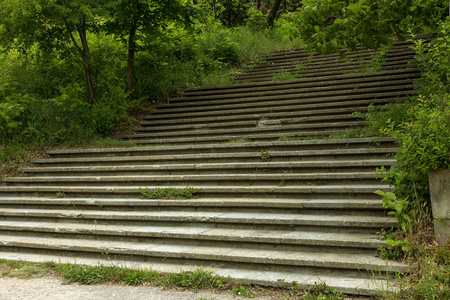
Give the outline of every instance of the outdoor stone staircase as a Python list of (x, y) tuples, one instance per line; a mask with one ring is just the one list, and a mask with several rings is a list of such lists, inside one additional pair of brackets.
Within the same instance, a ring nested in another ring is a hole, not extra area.
[[(420, 73), (406, 63), (414, 56), (407, 43), (397, 43), (390, 52), (380, 72), (356, 73), (375, 52), (366, 50), (348, 54), (349, 61), (341, 62), (336, 55), (310, 57), (300, 50), (281, 51), (263, 56), (260, 63), (237, 77), (238, 84), (186, 90), (183, 97), (172, 99), (145, 119), (132, 135), (121, 137), (133, 141), (142, 147), (49, 151), (50, 159), (38, 159), (36, 167), (23, 169), (27, 177), (4, 179), (8, 186), (0, 188), (0, 258), (45, 261), (51, 260), (91, 264), (117, 264), (125, 266), (149, 267), (163, 271), (177, 271), (198, 266), (208, 267), (219, 275), (266, 285), (290, 284), (294, 281), (304, 288), (322, 282), (345, 293), (368, 295), (381, 288), (392, 288), (390, 279), (394, 273), (410, 271), (406, 264), (380, 259), (377, 248), (387, 245), (378, 235), (382, 228), (396, 226), (396, 219), (386, 215), (376, 190), (392, 191), (392, 188), (376, 179), (375, 168), (392, 166), (397, 146), (394, 140), (387, 138), (323, 138), (331, 135), (338, 136), (367, 123), (354, 115), (355, 111), (364, 112), (371, 103), (375, 108), (405, 99), (414, 93), (412, 82)], [(186, 186), (201, 188), (199, 198), (186, 200), (142, 200), (139, 189)], [(302, 73), (303, 78), (286, 81), (269, 81), (282, 67), (284, 72)]]

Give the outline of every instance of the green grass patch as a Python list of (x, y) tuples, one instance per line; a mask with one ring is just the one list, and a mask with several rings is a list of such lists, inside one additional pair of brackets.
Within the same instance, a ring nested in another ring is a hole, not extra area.
[(301, 74), (297, 73), (293, 74), (289, 72), (282, 69), (281, 71), (273, 75), (272, 80), (273, 81), (293, 80), (296, 79), (305, 77)]
[(251, 138), (247, 137), (237, 137), (239, 138), (235, 138), (231, 139), (227, 142), (225, 143), (241, 143), (254, 142)]
[(198, 198), (198, 193), (202, 190), (192, 187), (187, 186), (183, 189), (173, 188), (156, 188), (155, 190), (139, 189), (142, 199), (172, 199), (176, 200), (181, 199), (191, 199)]

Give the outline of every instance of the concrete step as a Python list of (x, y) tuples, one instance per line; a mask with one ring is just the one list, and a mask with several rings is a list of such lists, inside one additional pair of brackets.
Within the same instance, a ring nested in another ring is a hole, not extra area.
[(270, 250), (250, 248), (236, 248), (199, 246), (195, 244), (182, 244), (184, 245), (158, 243), (158, 241), (151, 243), (127, 242), (112, 240), (101, 241), (84, 239), (82, 245), (77, 238), (51, 238), (42, 234), (36, 237), (32, 236), (10, 236), (3, 234), (0, 238), (0, 245), (4, 247), (30, 248), (46, 250), (53, 250), (90, 253), (107, 253), (111, 255), (119, 255), (182, 259), (189, 260), (206, 260), (211, 262), (226, 262), (244, 263), (251, 262), (255, 264), (264, 264), (304, 267), (328, 268), (357, 271), (362, 269), (367, 271), (396, 273), (397, 272), (409, 272), (410, 268), (403, 264), (395, 262), (388, 262), (374, 256), (365, 254), (341, 254), (335, 253), (279, 250), (275, 249)]
[(325, 210), (329, 211), (336, 210), (350, 211), (355, 210), (363, 211), (361, 210), (379, 211), (384, 209), (379, 199), (347, 199), (343, 198), (314, 200), (297, 198), (296, 199), (278, 198), (262, 198), (258, 199), (252, 198), (206, 198), (186, 199), (182, 201), (166, 199), (162, 200), (154, 199), (133, 199), (123, 198), (119, 199), (103, 198), (71, 198), (67, 197), (59, 198), (37, 197), (2, 197), (0, 200), (1, 209), (20, 208), (25, 207), (29, 209), (42, 208), (48, 207), (52, 209), (77, 209), (104, 210), (102, 209), (121, 211), (146, 211), (155, 209), (155, 207), (166, 208), (171, 210), (178, 209), (182, 210), (186, 208), (195, 209), (229, 209), (233, 210), (244, 209), (248, 212), (263, 209), (287, 209), (292, 213), (295, 209), (308, 210)]
[[(368, 276), (360, 272), (349, 272), (351, 271), (340, 272), (333, 270), (326, 270), (303, 268), (297, 268), (294, 271), (277, 265), (277, 269), (268, 267), (264, 270), (250, 265), (245, 265), (241, 263), (232, 267), (216, 266), (207, 263), (203, 265), (198, 261), (196, 261), (196, 266), (201, 266), (224, 278), (230, 278), (237, 281), (247, 282), (257, 284), (264, 286), (288, 287), (293, 281), (299, 289), (308, 289), (319, 282), (325, 284), (332, 289), (342, 291), (347, 294), (362, 295), (371, 295), (380, 290), (387, 291), (393, 291), (398, 289), (397, 283), (385, 278), (375, 278)], [(150, 269), (162, 272), (167, 272), (178, 273), (182, 271), (193, 271), (192, 266), (180, 264), (170, 259), (158, 260), (154, 259), (145, 261), (135, 256), (131, 258), (120, 258), (116, 257), (112, 259), (101, 254), (97, 255), (82, 256), (78, 252), (75, 259), (68, 251), (64, 253), (49, 250), (43, 251), (22, 249), (18, 252), (8, 247), (3, 247), (3, 251), (0, 251), (0, 258), (11, 260), (20, 260), (36, 262), (46, 262), (50, 261), (64, 263), (79, 264), (95, 266), (102, 265), (109, 266)]]
[[(374, 51), (358, 51), (356, 52), (350, 52), (343, 60), (338, 54), (320, 55), (312, 55), (308, 53), (292, 53), (288, 55), (273, 57), (268, 57), (263, 60), (259, 60), (265, 62), (258, 65), (261, 67), (275, 65), (284, 63), (289, 62), (293, 64), (297, 62), (306, 63), (322, 62), (323, 64), (332, 63), (351, 60), (371, 60), (378, 54)], [(405, 47), (399, 47), (386, 52), (385, 57), (390, 57), (401, 56), (415, 53), (414, 51)]]
[[(296, 94), (280, 96), (272, 96), (256, 99), (268, 101), (272, 100), (281, 102), (279, 108), (275, 105), (263, 107), (247, 108), (242, 108), (238, 105), (234, 105), (230, 108), (223, 108), (215, 110), (186, 112), (179, 111), (172, 113), (162, 110), (146, 118), (151, 120), (162, 119), (178, 119), (194, 117), (222, 116), (231, 115), (240, 115), (244, 114), (256, 116), (260, 114), (281, 111), (303, 110), (308, 109), (315, 109), (314, 104), (324, 107), (331, 107), (328, 103), (341, 102), (340, 107), (351, 106), (355, 103), (346, 103), (346, 101), (367, 100), (371, 100), (387, 98), (403, 97), (416, 94), (412, 89), (412, 85), (405, 85), (370, 89), (355, 89), (350, 92), (338, 93), (334, 96), (331, 96), (325, 92), (322, 94), (315, 95), (316, 98), (306, 95)], [(282, 105), (284, 100), (293, 100)]]
[[(283, 51), (270, 52), (266, 54), (261, 56), (260, 60), (264, 61), (271, 60), (275, 60), (279, 58), (284, 58), (293, 56), (318, 57), (336, 57), (339, 59), (341, 58), (339, 54), (335, 53), (323, 55), (307, 52), (300, 48), (290, 49)], [(384, 50), (389, 53), (399, 51), (411, 51), (410, 47), (414, 45), (414, 43), (408, 42), (401, 42), (397, 41), (388, 50)], [(357, 51), (347, 51), (346, 54), (347, 57), (351, 57), (353, 55), (372, 55), (377, 53), (378, 51), (370, 49), (365, 48), (360, 46), (356, 46)]]
[(375, 184), (379, 183), (376, 174), (372, 172), (359, 172), (357, 173), (346, 173), (278, 174), (243, 174), (211, 175), (168, 175), (148, 176), (144, 175), (138, 176), (85, 176), (81, 177), (73, 176), (53, 177), (49, 176), (45, 177), (25, 177), (7, 178), (3, 181), (10, 186), (18, 186), (22, 185), (33, 186), (52, 186), (56, 184), (75, 186), (137, 186), (137, 187), (150, 185), (157, 186), (227, 186), (247, 185), (258, 186), (283, 186), (312, 185), (362, 184)]
[[(299, 76), (311, 78), (319, 77), (329, 75), (341, 75), (351, 73), (361, 73), (368, 72), (363, 70), (359, 71), (352, 66), (341, 66), (343, 67), (334, 68), (331, 70), (314, 70), (308, 71), (308, 70), (301, 72), (303, 73), (297, 72)], [(273, 75), (257, 75), (251, 76), (240, 76), (234, 79), (238, 82), (249, 82), (268, 81), (273, 80)], [(386, 63), (382, 65), (382, 70), (389, 70), (405, 68), (410, 68), (412, 67), (406, 64), (410, 61), (405, 59), (405, 61), (401, 61), (393, 63)]]
[[(188, 243), (196, 240), (203, 242), (206, 246), (221, 242), (231, 244), (239, 243), (241, 247), (246, 244), (250, 246), (257, 243), (259, 249), (266, 248), (271, 248), (275, 245), (279, 248), (289, 248), (295, 245), (299, 248), (310, 249), (313, 251), (325, 250), (331, 248), (335, 251), (340, 248), (353, 253), (366, 253), (377, 254), (372, 251), (380, 247), (387, 247), (387, 243), (380, 240), (378, 236), (373, 234), (351, 233), (324, 233), (319, 231), (313, 232), (305, 232), (294, 230), (289, 232), (276, 230), (238, 229), (209, 227), (205, 225), (187, 228), (178, 226), (147, 226), (103, 224), (97, 221), (93, 227), (92, 224), (57, 222), (43, 222), (29, 221), (25, 222), (11, 221), (0, 221), (0, 231), (13, 233), (24, 232), (31, 234), (49, 233), (67, 236), (74, 235), (87, 235), (99, 239), (112, 237), (123, 242), (135, 240), (136, 238), (149, 239), (166, 239), (171, 240), (178, 239)], [(312, 250), (311, 246), (316, 248)]]
[[(290, 72), (294, 74), (298, 73), (303, 74), (308, 74), (309, 72), (313, 72), (339, 68), (353, 69), (356, 72), (362, 72), (362, 70), (367, 69), (371, 67), (371, 57), (367, 57), (348, 61), (333, 61), (313, 62), (315, 61), (307, 62), (303, 62), (299, 60), (285, 61), (287, 62), (270, 65), (257, 67), (248, 70), (243, 74), (238, 75), (240, 76), (270, 74), (275, 74), (281, 71)], [(385, 58), (381, 64), (383, 66), (402, 65), (403, 68), (405, 64), (414, 59), (415, 53), (411, 51), (402, 53)]]
[(169, 164), (147, 165), (107, 166), (69, 167), (22, 168), (21, 171), (39, 176), (50, 176), (58, 174), (58, 176), (96, 176), (101, 175), (106, 176), (111, 175), (166, 175), (189, 174), (241, 174), (264, 173), (272, 174), (287, 173), (320, 173), (325, 172), (329, 173), (334, 172), (371, 172), (377, 167), (384, 166), (388, 168), (396, 161), (387, 157), (386, 159), (346, 160), (304, 161), (276, 162), (238, 163), (210, 163), (188, 164)]
[(126, 156), (124, 157), (139, 156), (164, 155), (170, 153), (173, 155), (207, 153), (237, 153), (254, 151), (259, 153), (266, 150), (275, 151), (296, 151), (319, 150), (354, 149), (363, 149), (380, 147), (398, 149), (394, 139), (385, 137), (369, 137), (367, 138), (329, 139), (309, 140), (276, 141), (268, 142), (250, 142), (217, 144), (198, 144), (184, 145), (162, 146), (146, 146), (138, 147), (116, 148), (73, 149), (53, 150), (46, 151), (48, 155), (55, 158), (70, 158), (107, 157)]
[[(188, 99), (194, 100), (198, 99), (202, 101), (190, 101), (187, 103), (179, 103), (184, 105), (180, 107), (160, 107), (155, 113), (181, 112), (196, 111), (203, 111), (223, 109), (252, 107), (265, 106), (276, 106), (277, 102), (281, 105), (294, 104), (298, 104), (298, 102), (285, 103), (279, 100), (275, 101), (265, 100), (264, 97), (272, 97), (292, 94), (297, 95), (302, 94), (301, 98), (312, 99), (319, 98), (325, 96), (330, 96), (330, 90), (333, 90), (333, 96), (344, 95), (350, 94), (351, 95), (355, 94), (355, 89), (361, 94), (369, 88), (378, 88), (382, 91), (386, 90), (392, 90), (395, 86), (399, 90), (404, 90), (404, 86), (411, 87), (412, 79), (393, 80), (389, 82), (375, 82), (371, 83), (340, 85), (339, 90), (334, 90), (335, 86), (303, 89), (297, 89), (291, 88), (287, 90), (271, 92), (263, 92), (234, 94), (237, 98), (234, 104), (230, 99), (233, 95), (221, 95), (224, 100), (213, 100), (206, 96), (194, 98), (194, 96)], [(255, 102), (253, 97), (259, 97), (261, 101)], [(186, 104), (191, 104), (187, 108)], [(368, 90), (369, 93), (374, 90)], [(251, 99), (243, 99), (247, 97)], [(238, 98), (241, 101), (237, 102)]]
[[(315, 58), (305, 60), (301, 58), (293, 58), (284, 60), (277, 62), (267, 62), (266, 64), (256, 65), (244, 69), (246, 75), (255, 72), (261, 72), (273, 70), (280, 70), (281, 68), (290, 69), (297, 71), (330, 68), (342, 66), (354, 66), (356, 70), (357, 68), (370, 67), (370, 65), (375, 56), (361, 56), (359, 57), (351, 57), (346, 59), (326, 58)], [(398, 52), (390, 53), (387, 57), (380, 59), (378, 63), (392, 62), (402, 60), (407, 58), (412, 60), (415, 54), (413, 51), (400, 51)]]
[[(330, 124), (323, 124), (323, 127), (314, 128), (309, 131), (296, 131), (292, 132), (284, 131), (275, 131), (275, 133), (260, 133), (240, 134), (217, 136), (186, 137), (166, 138), (141, 138), (129, 137), (134, 143), (142, 145), (150, 144), (151, 145), (168, 145), (172, 144), (179, 145), (186, 145), (194, 143), (200, 144), (223, 143), (232, 143), (244, 141), (272, 141), (288, 139), (313, 139), (322, 138), (333, 135), (343, 135), (349, 132), (349, 124), (335, 123)], [(361, 122), (363, 123), (353, 122), (354, 128), (359, 128), (358, 125), (364, 125), (367, 123)], [(327, 128), (326, 125), (331, 126), (331, 128)]]
[[(288, 186), (204, 186), (200, 185), (193, 188), (200, 189), (198, 193), (199, 197), (221, 197), (228, 198), (232, 197), (241, 198), (269, 198), (276, 197), (295, 198), (301, 195), (306, 198), (311, 199), (318, 199), (335, 198), (344, 195), (354, 199), (361, 196), (378, 198), (374, 193), (376, 190), (393, 191), (389, 186), (381, 184), (325, 185), (309, 185)], [(72, 186), (52, 185), (54, 186), (40, 185), (15, 186), (0, 187), (0, 197), (41, 195), (47, 197), (62, 195), (71, 197), (118, 198), (124, 197), (129, 198), (142, 198), (141, 190), (154, 191), (158, 188), (170, 187), (183, 190), (184, 186), (142, 186), (138, 187), (128, 186)]]
[(237, 128), (208, 130), (190, 130), (166, 132), (151, 132), (135, 133), (131, 135), (119, 136), (122, 138), (130, 138), (136, 141), (140, 139), (159, 139), (182, 138), (193, 137), (197, 138), (210, 137), (216, 138), (225, 142), (230, 140), (230, 138), (224, 139), (220, 139), (221, 136), (231, 136), (229, 135), (247, 136), (251, 138), (257, 138), (258, 135), (265, 134), (277, 134), (278, 138), (282, 135), (289, 133), (301, 134), (303, 132), (309, 132), (314, 131), (318, 133), (325, 130), (346, 128), (364, 126), (368, 124), (368, 121), (356, 120), (352, 120), (350, 121), (342, 122), (303, 124), (295, 124), (291, 125), (287, 124), (275, 124), (270, 126), (247, 128)]
[[(189, 130), (220, 129), (235, 128), (242, 128), (279, 125), (315, 123), (322, 123), (334, 121), (344, 121), (342, 122), (360, 120), (354, 113), (357, 112), (366, 112), (368, 108), (355, 106), (355, 107), (340, 108), (334, 109), (325, 109), (309, 111), (308, 112), (310, 116), (296, 117), (293, 118), (288, 116), (285, 118), (281, 117), (276, 119), (266, 119), (242, 121), (229, 121), (231, 122), (222, 121), (214, 122), (216, 118), (210, 118), (209, 123), (192, 124), (185, 124), (169, 126), (150, 124), (152, 122), (146, 121), (140, 122), (140, 126), (133, 128), (134, 132), (156, 132), (163, 131), (168, 132), (172, 131)], [(374, 106), (373, 109), (378, 109), (380, 105)]]
[(418, 77), (418, 73), (410, 73), (367, 77), (355, 78), (351, 77), (349, 78), (345, 77), (340, 80), (329, 81), (299, 82), (296, 81), (292, 83), (285, 82), (275, 86), (272, 85), (251, 87), (246, 88), (244, 87), (234, 89), (226, 89), (214, 91), (202, 91), (189, 93), (185, 93), (183, 97), (171, 99), (168, 104), (163, 104), (158, 107), (161, 109), (167, 107), (173, 108), (180, 107), (189, 107), (192, 105), (203, 105), (207, 106), (211, 105), (222, 104), (242, 103), (246, 97), (279, 95), (290, 94), (294, 92), (299, 93), (314, 93), (320, 91), (336, 91), (366, 87), (389, 85), (394, 85), (398, 81), (412, 80)]
[[(383, 81), (390, 80), (385, 77), (409, 74), (414, 78), (418, 76), (419, 72), (417, 69), (411, 68), (407, 68), (405, 69), (383, 70), (383, 71), (367, 73), (358, 73), (335, 75), (327, 75), (316, 78), (303, 78), (282, 82), (276, 82), (272, 81), (249, 83), (243, 83), (228, 85), (200, 87), (184, 90), (184, 97), (219, 94), (224, 93), (232, 93), (242, 91), (247, 92), (252, 91), (252, 89), (258, 90), (262, 89), (266, 90), (285, 89), (292, 85), (302, 85), (305, 87), (324, 86), (335, 85), (342, 81), (346, 84), (353, 82), (356, 84), (360, 83), (381, 80)], [(175, 99), (171, 99), (170, 102), (175, 102)], [(175, 98), (178, 99), (186, 99), (184, 98)]]
[(395, 148), (390, 147), (388, 148), (338, 149), (322, 150), (278, 151), (269, 149), (251, 152), (227, 153), (209, 153), (189, 154), (167, 155), (151, 155), (117, 156), (75, 158), (35, 159), (34, 163), (54, 167), (95, 166), (107, 165), (111, 166), (126, 165), (173, 164), (196, 163), (211, 163), (218, 162), (222, 163), (233, 162), (260, 162), (265, 160), (273, 162), (290, 161), (307, 161), (342, 160), (351, 160), (368, 158), (377, 159), (381, 159), (392, 156), (396, 152)]
[(292, 123), (289, 119), (299, 119), (330, 115), (360, 111), (366, 111), (369, 105), (373, 104), (377, 110), (380, 106), (399, 102), (403, 101), (414, 93), (410, 91), (405, 91), (401, 92), (391, 92), (378, 94), (380, 98), (367, 99), (367, 95), (346, 96), (342, 96), (318, 99), (316, 103), (308, 103), (296, 105), (267, 108), (259, 108), (253, 114), (251, 109), (230, 110), (228, 115), (222, 115), (218, 111), (216, 116), (213, 112), (206, 116), (196, 115), (189, 116), (171, 115), (166, 115), (166, 119), (159, 115), (155, 115), (140, 123), (143, 128), (148, 127), (153, 127), (170, 125), (176, 122), (177, 126), (187, 126), (191, 125), (203, 127), (218, 123), (251, 121), (256, 122), (258, 126), (262, 126), (274, 124)]
[[(24, 222), (32, 220), (39, 222), (85, 224), (92, 225), (101, 224), (116, 226), (134, 225), (148, 228), (152, 226), (163, 226), (191, 228), (210, 226), (214, 228), (238, 230), (242, 229), (251, 230), (283, 230), (285, 234), (291, 234), (297, 230), (303, 232), (315, 232), (330, 233), (365, 234), (364, 229), (372, 235), (382, 228), (387, 227), (396, 227), (397, 223), (395, 217), (365, 214), (348, 214), (344, 212), (339, 214), (337, 210), (322, 211), (309, 213), (306, 209), (301, 213), (266, 213), (258, 211), (254, 212), (230, 211), (149, 210), (130, 211), (102, 210), (89, 210), (69, 205), (66, 209), (38, 208), (17, 208), (1, 209), (0, 214), (1, 221), (13, 222)], [(356, 245), (362, 241), (355, 241)]]

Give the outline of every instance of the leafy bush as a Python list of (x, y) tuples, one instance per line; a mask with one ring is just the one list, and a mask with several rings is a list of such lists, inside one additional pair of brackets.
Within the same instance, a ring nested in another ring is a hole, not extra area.
[(251, 7), (247, 12), (246, 27), (251, 30), (254, 31), (263, 31), (267, 29), (267, 19), (265, 15), (260, 11), (257, 9), (253, 7)]
[(142, 199), (189, 199), (198, 198), (198, 193), (202, 190), (191, 187), (186, 186), (186, 187), (182, 189), (172, 188), (156, 188), (154, 191), (145, 189), (140, 189), (139, 191), (142, 195)]
[(408, 102), (399, 105), (388, 111), (386, 119), (382, 120), (377, 116), (370, 117), (384, 134), (397, 138), (401, 148), (396, 155), (396, 162), (387, 173), (384, 169), (379, 170), (383, 180), (396, 187), (395, 194), (378, 192), (383, 198), (383, 203), (386, 208), (395, 209), (392, 213), (399, 219), (403, 233), (399, 233), (397, 240), (391, 239), (391, 246), (400, 246), (405, 250), (409, 251), (408, 256), (415, 256), (414, 251), (432, 237), (431, 224), (431, 211), (428, 178), (429, 171), (450, 168), (450, 38), (448, 34), (450, 27), (450, 19), (441, 24), (441, 32), (437, 38), (427, 43), (421, 40), (415, 41), (416, 60), (417, 66), (422, 70), (422, 77), (416, 83), (418, 91), (418, 96), (412, 97)]
[(13, 85), (10, 78), (0, 77), (0, 138), (5, 139), (10, 138), (16, 134), (18, 129), (22, 124), (22, 118), (24, 114), (26, 105), (29, 99), (27, 95), (21, 95), (15, 91), (17, 90)]

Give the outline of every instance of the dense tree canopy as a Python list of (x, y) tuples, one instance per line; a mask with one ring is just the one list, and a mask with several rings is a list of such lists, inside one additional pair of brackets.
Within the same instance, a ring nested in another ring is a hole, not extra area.
[(117, 125), (129, 120), (126, 112), (143, 110), (152, 101), (175, 95), (183, 87), (228, 80), (225, 73), (238, 63), (253, 58), (260, 52), (290, 46), (303, 46), (308, 50), (320, 53), (340, 52), (344, 49), (354, 49), (359, 44), (374, 49), (396, 38), (402, 38), (410, 30), (414, 33), (431, 34), (448, 13), (448, 0), (442, 0), (95, 0), (27, 0), (0, 0), (0, 108), (0, 135), (7, 139), (19, 138), (53, 143), (72, 135), (106, 135)]
[(358, 44), (374, 49), (390, 42), (392, 38), (403, 39), (404, 35), (410, 30), (414, 32), (426, 33), (435, 30), (438, 25), (448, 14), (448, 0), (347, 0), (343, 1), (329, 0), (302, 0), (302, 9), (290, 15), (293, 25), (291, 34), (300, 36), (304, 39), (307, 49), (316, 51), (319, 53), (340, 52), (346, 49), (356, 50)]

